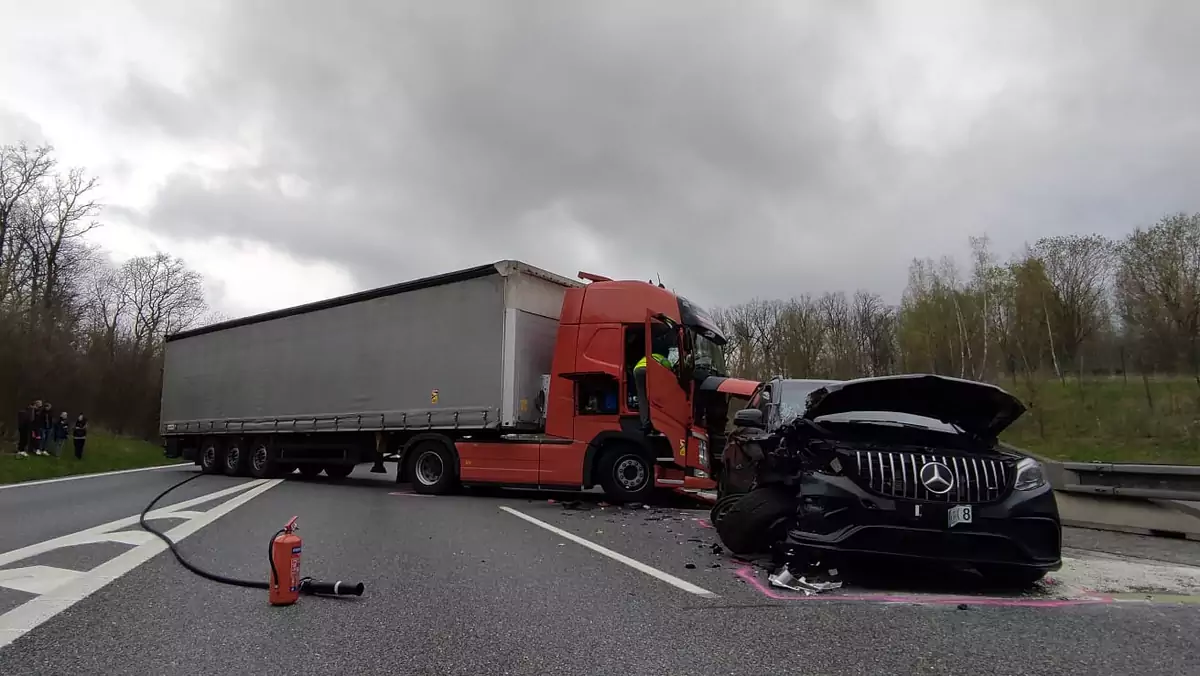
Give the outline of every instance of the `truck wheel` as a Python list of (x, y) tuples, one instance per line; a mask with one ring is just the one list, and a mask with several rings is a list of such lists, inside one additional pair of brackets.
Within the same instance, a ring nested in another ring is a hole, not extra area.
[(256, 478), (273, 478), (280, 473), (280, 465), (277, 459), (273, 457), (266, 443), (262, 442), (256, 442), (250, 447), (254, 450), (250, 453), (249, 459), (249, 463), (250, 474)]
[(325, 465), (324, 470), (327, 476), (331, 479), (337, 480), (346, 478), (351, 474), (355, 467), (355, 465), (345, 464), (338, 464), (336, 465)]
[(748, 555), (766, 552), (782, 537), (789, 519), (795, 515), (797, 505), (793, 492), (783, 486), (765, 486), (740, 496), (730, 505), (713, 525), (723, 543), (733, 554)]
[(223, 467), (224, 474), (231, 476), (246, 476), (248, 473), (248, 454), (242, 450), (243, 443), (236, 440), (228, 444), (224, 452)]
[(424, 441), (409, 451), (409, 474), (412, 479), (413, 490), (418, 493), (427, 494), (446, 494), (452, 490), (457, 480), (457, 469), (454, 457), (444, 445), (435, 441)]
[(205, 439), (200, 446), (199, 461), (202, 473), (215, 474), (221, 472), (221, 455), (219, 445), (215, 439)]
[(630, 447), (620, 446), (606, 451), (600, 459), (598, 468), (600, 483), (606, 494), (612, 500), (626, 502), (644, 501), (654, 492), (654, 467), (644, 455)]

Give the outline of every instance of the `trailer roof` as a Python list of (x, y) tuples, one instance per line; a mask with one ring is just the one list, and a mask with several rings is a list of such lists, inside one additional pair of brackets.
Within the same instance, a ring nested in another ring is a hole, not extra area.
[(451, 284), (492, 275), (507, 275), (514, 269), (566, 286), (581, 286), (583, 282), (578, 282), (516, 260), (503, 260), (495, 262), (436, 275), (281, 309), (216, 323), (172, 334), (164, 338), (167, 342), (233, 328), (322, 310), (416, 290)]

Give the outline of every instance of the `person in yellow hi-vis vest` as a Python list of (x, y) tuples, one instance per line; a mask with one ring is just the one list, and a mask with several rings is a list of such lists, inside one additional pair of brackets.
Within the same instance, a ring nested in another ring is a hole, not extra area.
[[(649, 407), (646, 384), (646, 372), (647, 358), (644, 356), (635, 363), (633, 370), (633, 375), (638, 401), (640, 424), (643, 433), (650, 434), (653, 430), (650, 420)], [(674, 370), (674, 366), (668, 358), (659, 351), (669, 351), (669, 345), (665, 345), (666, 342), (672, 342), (669, 335), (655, 336), (651, 357), (666, 368)]]

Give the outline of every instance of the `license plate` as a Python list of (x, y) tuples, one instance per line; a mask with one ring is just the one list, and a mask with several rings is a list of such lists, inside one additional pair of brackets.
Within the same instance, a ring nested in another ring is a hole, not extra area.
[(952, 528), (959, 524), (965, 523), (968, 524), (972, 523), (973, 514), (971, 505), (959, 505), (953, 507), (948, 510), (948, 528)]

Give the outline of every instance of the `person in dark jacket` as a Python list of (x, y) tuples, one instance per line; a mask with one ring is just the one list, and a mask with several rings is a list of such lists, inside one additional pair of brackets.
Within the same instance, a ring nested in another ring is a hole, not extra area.
[(32, 420), (31, 424), (29, 448), (35, 455), (44, 455), (43, 445), (45, 440), (43, 430), (47, 427), (45, 417), (45, 409), (41, 400), (35, 400), (31, 410)]
[(81, 461), (87, 436), (87, 427), (88, 423), (86, 417), (81, 413), (75, 422), (73, 432), (73, 440), (76, 459)]
[(52, 455), (56, 458), (60, 458), (62, 448), (65, 442), (70, 437), (70, 423), (67, 412), (63, 410), (55, 421), (51, 434), (50, 446)]
[(17, 424), (17, 455), (22, 457), (26, 456), (30, 445), (34, 420), (34, 410), (33, 405), (29, 405), (18, 411)]
[(51, 402), (46, 402), (43, 407), (43, 415), (41, 421), (41, 442), (39, 448), (41, 455), (50, 455), (48, 449), (52, 442), (52, 435), (55, 419), (56, 418)]

